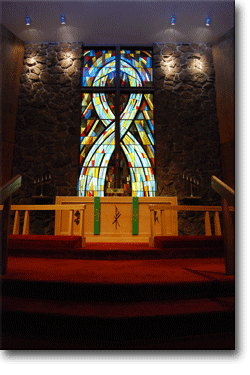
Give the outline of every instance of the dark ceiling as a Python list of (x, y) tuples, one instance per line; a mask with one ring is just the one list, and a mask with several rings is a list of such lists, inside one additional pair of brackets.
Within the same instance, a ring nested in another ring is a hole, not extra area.
[[(86, 0), (82, 1), (63, 1), (59, 2), (47, 1), (16, 1), (10, 2), (2, 1), (1, 23), (22, 40), (26, 42), (45, 42), (80, 41), (87, 44), (144, 44), (148, 45), (157, 42), (187, 43), (191, 42), (200, 43), (209, 43), (216, 40), (234, 26), (234, 1), (197, 1), (137, 0)], [(25, 15), (31, 16), (31, 26), (25, 26)], [(61, 13), (66, 15), (66, 24), (61, 26), (60, 19)], [(170, 19), (174, 13), (176, 18), (176, 26), (171, 26)], [(211, 19), (211, 24), (208, 28), (204, 22), (208, 15)]]

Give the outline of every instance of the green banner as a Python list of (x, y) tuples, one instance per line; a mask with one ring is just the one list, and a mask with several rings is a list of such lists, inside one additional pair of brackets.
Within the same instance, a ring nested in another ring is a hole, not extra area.
[(133, 197), (132, 200), (132, 234), (134, 235), (138, 235), (138, 228), (139, 210), (139, 198), (137, 197)]
[(94, 233), (95, 235), (99, 235), (100, 233), (100, 197), (94, 197)]

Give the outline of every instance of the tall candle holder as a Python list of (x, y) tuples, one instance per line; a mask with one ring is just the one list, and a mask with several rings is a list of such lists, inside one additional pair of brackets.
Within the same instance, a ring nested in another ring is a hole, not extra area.
[(188, 204), (193, 203), (193, 204), (197, 202), (197, 203), (201, 200), (200, 191), (200, 179), (196, 176), (187, 175), (183, 174), (182, 178), (184, 182), (186, 182), (188, 185), (190, 193), (190, 196), (184, 198), (183, 200)]
[(41, 191), (40, 196), (41, 197), (45, 196), (43, 195), (44, 189), (44, 185), (51, 183), (51, 174), (47, 172), (34, 179), (34, 185), (36, 189), (36, 192), (38, 187), (41, 187)]

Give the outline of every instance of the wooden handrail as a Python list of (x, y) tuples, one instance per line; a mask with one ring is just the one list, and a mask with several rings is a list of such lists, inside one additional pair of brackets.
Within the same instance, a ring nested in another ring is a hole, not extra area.
[(22, 175), (17, 175), (0, 188), (1, 217), (0, 220), (1, 221), (0, 228), (0, 245), (1, 251), (0, 256), (1, 270), (1, 274), (4, 275), (7, 273), (8, 249), (8, 241), (9, 229), (10, 215), (11, 195), (21, 187), (22, 179)]
[(225, 253), (226, 273), (232, 276), (235, 272), (235, 242), (234, 229), (234, 225), (232, 217), (230, 213), (230, 205), (235, 205), (235, 191), (215, 176), (212, 176), (211, 181), (211, 186), (222, 198), (222, 214), (224, 233)]
[(224, 198), (225, 198), (228, 204), (229, 205), (234, 206), (235, 204), (235, 191), (226, 184), (220, 180), (220, 179), (215, 176), (212, 176), (211, 181), (211, 186), (214, 191), (215, 191)]
[(22, 176), (19, 174), (13, 178), (3, 186), (0, 189), (0, 202), (2, 202), (2, 203), (8, 198), (17, 190), (21, 187), (22, 180)]

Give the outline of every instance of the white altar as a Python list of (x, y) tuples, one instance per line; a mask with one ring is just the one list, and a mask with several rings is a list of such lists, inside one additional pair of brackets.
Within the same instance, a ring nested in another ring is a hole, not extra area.
[[(84, 197), (58, 196), (56, 199), (56, 205), (75, 204), (85, 204), (86, 208), (84, 214), (84, 234), (87, 242), (148, 242), (151, 233), (150, 226), (150, 213), (149, 204), (159, 205), (166, 204), (177, 205), (177, 197), (139, 197), (138, 200), (137, 228), (138, 226), (137, 234), (132, 234), (133, 201), (133, 197), (101, 197), (99, 205), (99, 234), (94, 234), (94, 197)], [(55, 235), (67, 235), (69, 224), (69, 211), (56, 211), (55, 216)], [(165, 235), (178, 235), (178, 222), (177, 211), (166, 211), (164, 221)], [(161, 217), (160, 212), (156, 210), (154, 213), (154, 230), (156, 235), (161, 235)], [(73, 235), (80, 235), (79, 214), (76, 209), (74, 212), (73, 231)]]

